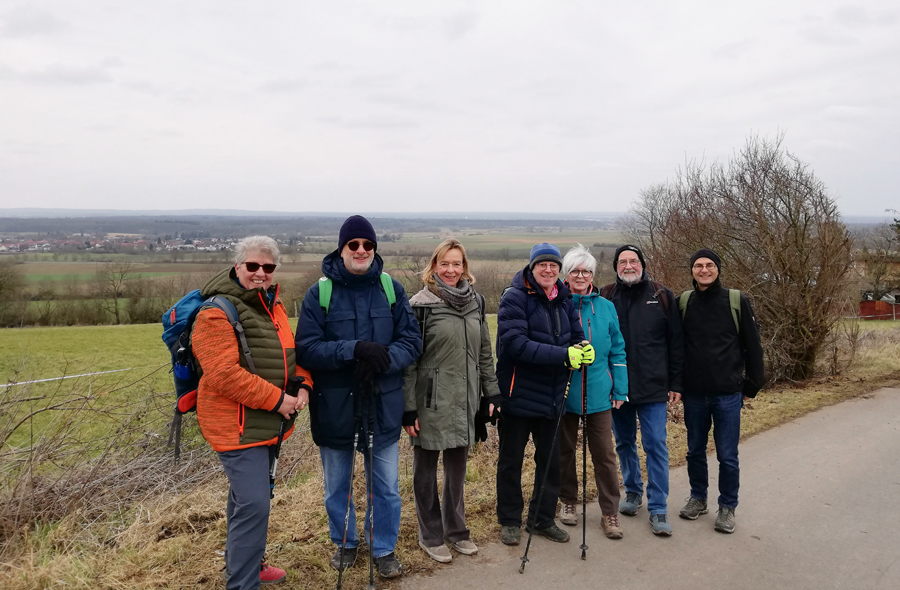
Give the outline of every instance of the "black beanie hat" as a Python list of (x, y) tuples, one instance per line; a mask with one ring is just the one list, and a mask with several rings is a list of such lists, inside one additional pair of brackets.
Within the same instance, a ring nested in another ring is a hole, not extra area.
[(721, 271), (721, 260), (719, 256), (712, 250), (707, 248), (701, 248), (692, 255), (690, 261), (689, 267), (693, 267), (694, 263), (700, 258), (707, 258), (711, 260), (715, 263), (718, 270)]
[(637, 247), (633, 245), (624, 245), (616, 249), (612, 263), (614, 271), (617, 269), (618, 261), (619, 257), (622, 252), (627, 250), (633, 252), (637, 255), (641, 265), (643, 269), (646, 269), (646, 265), (644, 257), (642, 251)]
[(377, 250), (377, 239), (375, 231), (372, 225), (365, 217), (359, 215), (355, 215), (346, 219), (340, 229), (338, 250), (341, 251), (346, 243), (356, 238), (366, 239), (376, 244), (376, 252)]

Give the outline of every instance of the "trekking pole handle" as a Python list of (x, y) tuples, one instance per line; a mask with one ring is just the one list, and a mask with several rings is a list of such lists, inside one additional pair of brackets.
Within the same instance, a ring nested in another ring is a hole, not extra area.
[(300, 389), (302, 385), (305, 381), (305, 378), (301, 376), (293, 376), (288, 378), (284, 391), (286, 395), (293, 397), (297, 397)]

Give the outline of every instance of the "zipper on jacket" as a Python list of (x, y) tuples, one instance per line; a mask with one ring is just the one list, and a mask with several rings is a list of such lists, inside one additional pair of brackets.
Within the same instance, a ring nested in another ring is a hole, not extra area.
[(515, 380), (516, 367), (514, 365), (513, 369), (511, 381), (510, 383), (509, 396), (511, 398)]
[[(279, 333), (279, 343), (283, 353), (284, 381), (284, 387), (287, 387), (288, 381), (288, 365), (286, 357), (286, 351)], [(273, 313), (266, 306), (262, 293), (259, 293), (259, 297), (263, 302), (264, 306), (275, 328), (277, 335), (280, 330), (280, 326), (274, 317)], [(277, 302), (278, 288), (276, 286), (276, 296), (273, 302), (273, 311), (276, 300)]]
[(559, 338), (561, 329), (561, 321), (559, 313), (559, 305), (555, 305), (555, 306), (551, 304), (551, 308), (553, 309), (553, 314), (556, 320), (554, 328), (554, 335)]
[(238, 414), (239, 436), (239, 442), (242, 443), (244, 432), (244, 426), (245, 418), (244, 405), (239, 403)]

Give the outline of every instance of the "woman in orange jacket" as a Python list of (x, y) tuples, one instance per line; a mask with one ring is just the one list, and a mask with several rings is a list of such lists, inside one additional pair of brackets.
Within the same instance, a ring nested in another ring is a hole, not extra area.
[(246, 338), (255, 371), (251, 372), (246, 356), (241, 353), (236, 334), (225, 313), (216, 307), (203, 308), (198, 314), (192, 334), (193, 352), (203, 371), (198, 388), (197, 415), (203, 435), (218, 454), (230, 484), (227, 506), (226, 574), (228, 589), (257, 589), (261, 583), (280, 583), (286, 576), (284, 570), (267, 565), (263, 562), (270, 505), (269, 467), (278, 444), (291, 435), (297, 413), (306, 407), (312, 386), (310, 374), (295, 363), (294, 340), (286, 311), (278, 296), (279, 286), (272, 281), (280, 256), (275, 240), (262, 235), (243, 238), (236, 246), (235, 265), (217, 274), (200, 291), (204, 298), (222, 296), (234, 305)]

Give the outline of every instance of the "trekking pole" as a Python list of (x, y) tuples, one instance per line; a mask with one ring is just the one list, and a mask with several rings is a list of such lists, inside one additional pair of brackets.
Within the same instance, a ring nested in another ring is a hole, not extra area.
[[(287, 421), (282, 416), (276, 445), (274, 447), (272, 460), (271, 460), (269, 477), (270, 481), (270, 499), (274, 499), (274, 489), (276, 472)], [(285, 386), (285, 394), (292, 397), (298, 397), (300, 386), (306, 380), (301, 376), (291, 376), (288, 380)]]
[(377, 384), (369, 383), (369, 407), (367, 440), (369, 456), (369, 467), (367, 480), (369, 495), (368, 501), (369, 521), (369, 582), (365, 590), (376, 590), (374, 579), (374, 496), (373, 492), (374, 488), (373, 474), (374, 460), (374, 440), (376, 401), (375, 396)]
[[(531, 505), (531, 500), (535, 498), (533, 488), (532, 495), (529, 501), (529, 512), (526, 521), (526, 527), (528, 531), (528, 537), (525, 552), (522, 557), (519, 573), (522, 574), (528, 561), (528, 554), (533, 535), (533, 531), (536, 525), (537, 513), (539, 509), (542, 498), (545, 483), (549, 473), (551, 462), (548, 455), (547, 464), (538, 490), (536, 506), (538, 507), (532, 520)], [(560, 409), (560, 413), (557, 419), (553, 437), (551, 441), (550, 454), (554, 451), (562, 417), (565, 412), (565, 405), (569, 392), (574, 370), (570, 368), (564, 395)], [(581, 347), (589, 343), (584, 341), (577, 347)]]
[(343, 536), (340, 551), (337, 585), (335, 590), (342, 590), (342, 576), (344, 569), (344, 564), (343, 560), (347, 538), (349, 525), (349, 519), (355, 468), (355, 454), (359, 439), (359, 432), (361, 427), (362, 415), (362, 409), (360, 401), (356, 398), (360, 397), (358, 392), (353, 401), (354, 403), (354, 433), (353, 446), (351, 450), (351, 466), (346, 508), (344, 522)]
[(586, 551), (589, 547), (586, 543), (586, 478), (587, 474), (586, 467), (586, 454), (588, 441), (587, 426), (586, 400), (587, 394), (587, 374), (588, 366), (582, 366), (582, 446), (582, 485), (582, 515), (583, 531), (581, 548), (581, 559), (586, 561)]

